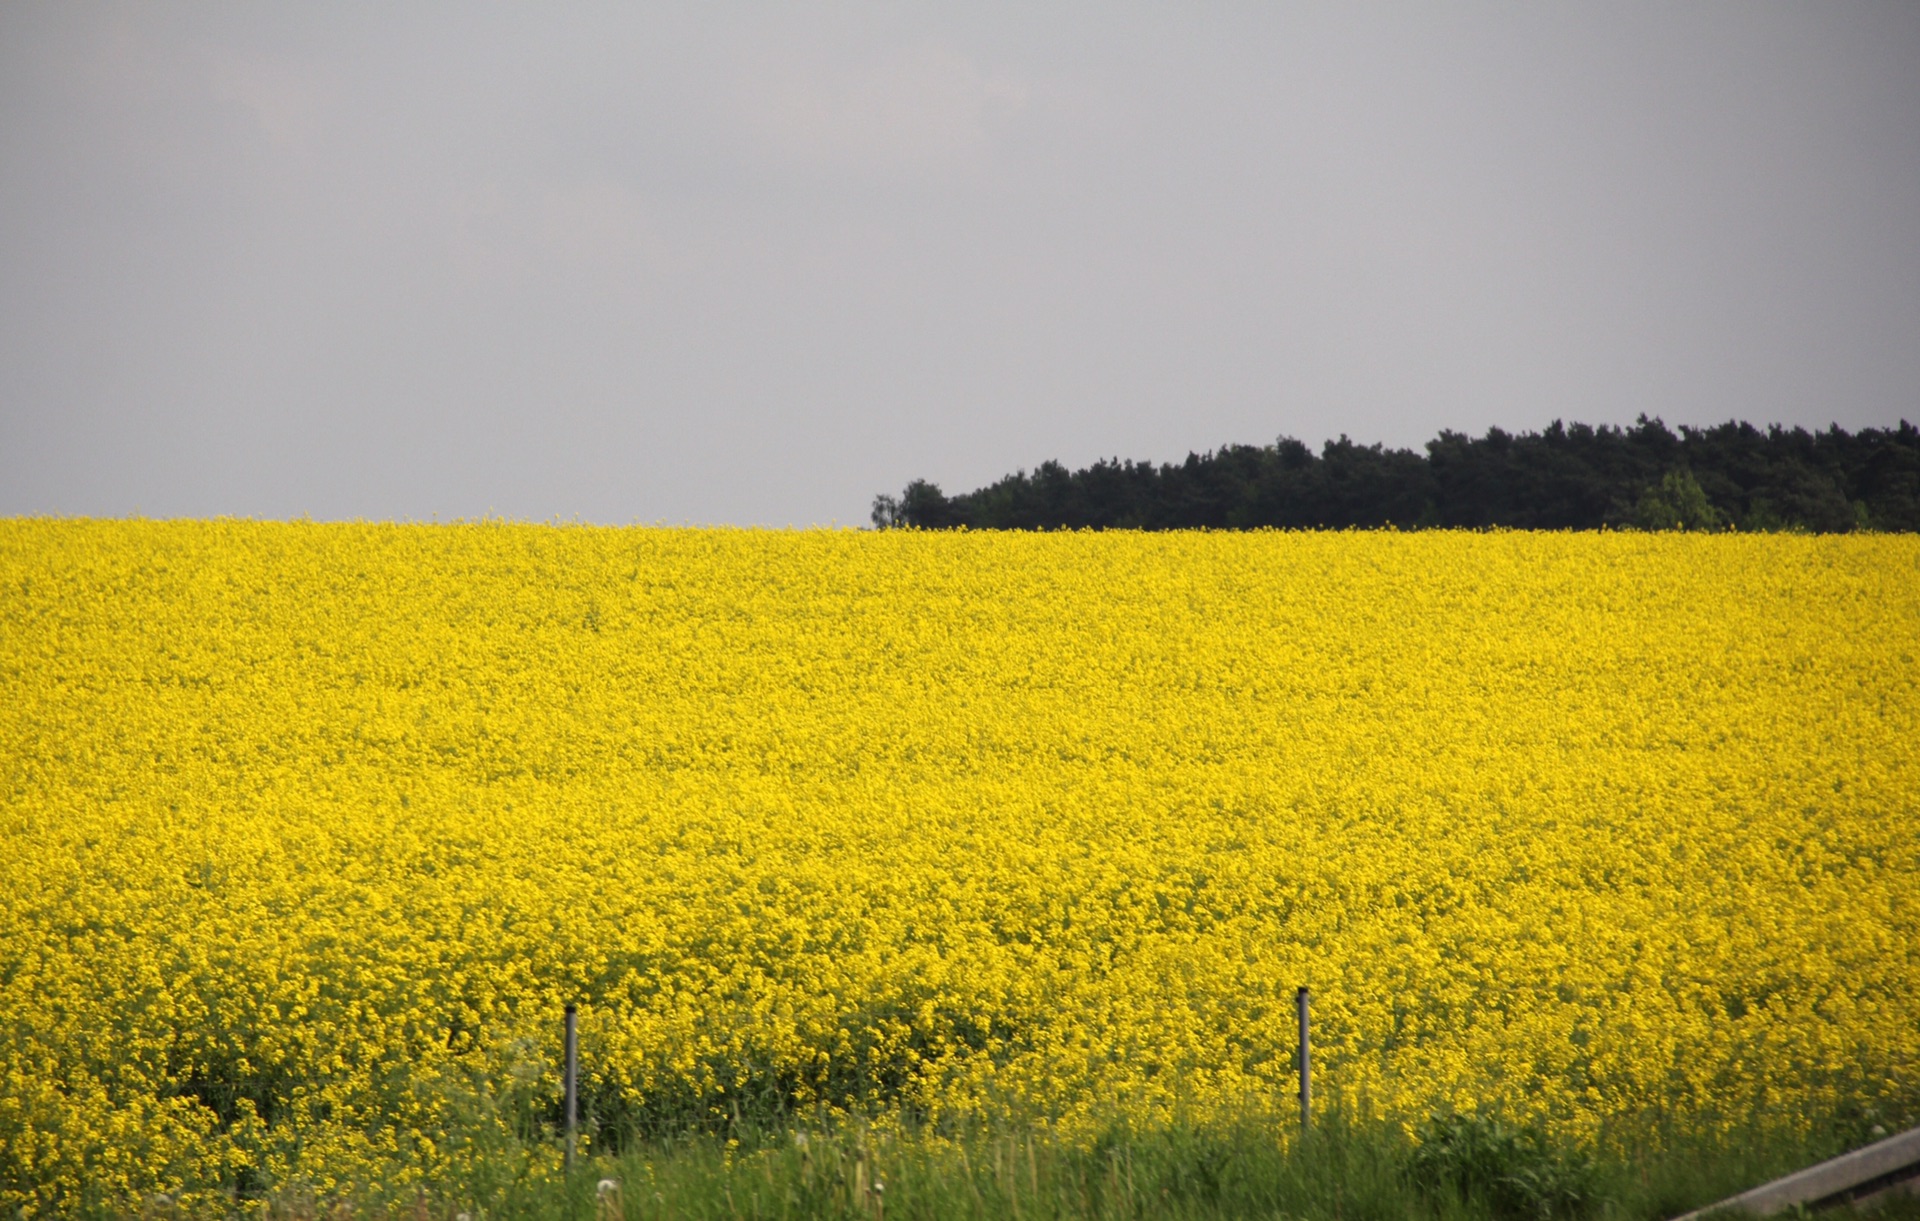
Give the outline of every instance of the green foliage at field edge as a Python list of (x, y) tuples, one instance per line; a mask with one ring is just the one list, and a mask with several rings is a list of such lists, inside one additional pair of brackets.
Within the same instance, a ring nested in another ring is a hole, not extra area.
[[(1053, 1140), (1041, 1129), (984, 1129), (961, 1133), (910, 1132), (859, 1122), (781, 1129), (744, 1126), (733, 1135), (697, 1131), (598, 1157), (583, 1157), (571, 1176), (555, 1174), (549, 1148), (500, 1149), (474, 1180), (382, 1196), (330, 1197), (290, 1184), (212, 1213), (183, 1211), (164, 1197), (93, 1215), (145, 1219), (248, 1213), (281, 1221), (461, 1221), (525, 1218), (529, 1221), (888, 1221), (928, 1221), (1284, 1218), (1315, 1221), (1660, 1221), (1849, 1148), (1885, 1130), (1857, 1115), (1830, 1120), (1797, 1137), (1757, 1128), (1739, 1140), (1601, 1152), (1558, 1145), (1543, 1132), (1476, 1115), (1434, 1117), (1410, 1134), (1391, 1126), (1353, 1127), (1334, 1114), (1306, 1135), (1266, 1118), (1144, 1131), (1112, 1130), (1091, 1143)], [(1920, 1221), (1920, 1197), (1895, 1194), (1853, 1217)]]

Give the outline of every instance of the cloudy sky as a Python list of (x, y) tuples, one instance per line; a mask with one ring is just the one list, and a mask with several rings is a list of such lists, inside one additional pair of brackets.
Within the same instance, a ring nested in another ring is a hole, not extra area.
[(100, 4), (11, 0), (0, 8), (0, 514), (204, 515), (864, 524), (872, 496), (921, 475), (957, 492), (1045, 459), (1176, 458), (1225, 443), (1335, 437), (1414, 447), (1440, 430), (1536, 429), (1553, 420), (1885, 425), (1920, 417), (1920, 5), (1827, 3), (854, 5)]

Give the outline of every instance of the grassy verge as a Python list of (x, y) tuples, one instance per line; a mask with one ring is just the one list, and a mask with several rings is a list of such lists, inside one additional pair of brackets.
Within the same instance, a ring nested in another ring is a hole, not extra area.
[[(583, 1159), (569, 1180), (505, 1160), (469, 1182), (389, 1200), (334, 1201), (284, 1191), (268, 1199), (268, 1216), (301, 1221), (363, 1217), (438, 1219), (528, 1218), (556, 1221), (668, 1221), (829, 1218), (851, 1221), (1120, 1219), (1290, 1218), (1299, 1221), (1660, 1221), (1857, 1144), (1832, 1130), (1795, 1138), (1761, 1136), (1716, 1146), (1668, 1142), (1663, 1152), (1603, 1157), (1555, 1145), (1536, 1134), (1476, 1120), (1436, 1122), (1411, 1138), (1395, 1129), (1346, 1127), (1335, 1119), (1302, 1140), (1259, 1123), (1112, 1133), (1092, 1143), (1058, 1141), (1029, 1130), (982, 1130), (955, 1136), (907, 1134), (865, 1126), (767, 1132), (730, 1139), (706, 1134), (646, 1144), (618, 1155)], [(1872, 1211), (1890, 1221), (1920, 1221), (1920, 1197), (1896, 1197)]]

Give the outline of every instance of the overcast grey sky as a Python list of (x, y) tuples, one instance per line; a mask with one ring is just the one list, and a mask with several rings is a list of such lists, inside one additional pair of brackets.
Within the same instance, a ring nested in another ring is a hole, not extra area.
[(1920, 3), (989, 5), (90, 4), (10, 1), (0, 7), (0, 514), (579, 518), (604, 522), (864, 523), (871, 497), (921, 475), (957, 492), (1050, 457), (1175, 459), (1225, 443), (1334, 437), (1415, 447), (1439, 430), (1538, 429), (1552, 420), (1873, 424), (1920, 418)]

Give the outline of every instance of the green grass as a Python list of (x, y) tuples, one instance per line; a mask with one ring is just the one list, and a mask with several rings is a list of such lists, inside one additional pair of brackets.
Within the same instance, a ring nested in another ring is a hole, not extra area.
[[(1262, 1122), (1112, 1133), (1090, 1144), (1055, 1141), (1034, 1130), (979, 1130), (955, 1136), (908, 1134), (857, 1124), (726, 1137), (707, 1133), (646, 1143), (616, 1156), (584, 1157), (570, 1180), (535, 1169), (540, 1159), (503, 1157), (469, 1182), (443, 1184), (437, 1191), (383, 1200), (327, 1201), (288, 1191), (268, 1197), (267, 1215), (304, 1221), (326, 1218), (524, 1218), (563, 1221), (662, 1221), (829, 1218), (851, 1221), (1120, 1219), (1290, 1218), (1298, 1221), (1660, 1221), (1863, 1142), (1832, 1124), (1809, 1136), (1754, 1135), (1715, 1145), (1664, 1140), (1660, 1152), (1599, 1154), (1554, 1145), (1539, 1134), (1474, 1119), (1429, 1125), (1413, 1139), (1393, 1128), (1348, 1128), (1335, 1118), (1303, 1140)], [(1920, 1221), (1920, 1199), (1899, 1196), (1874, 1212), (1890, 1221)]]

